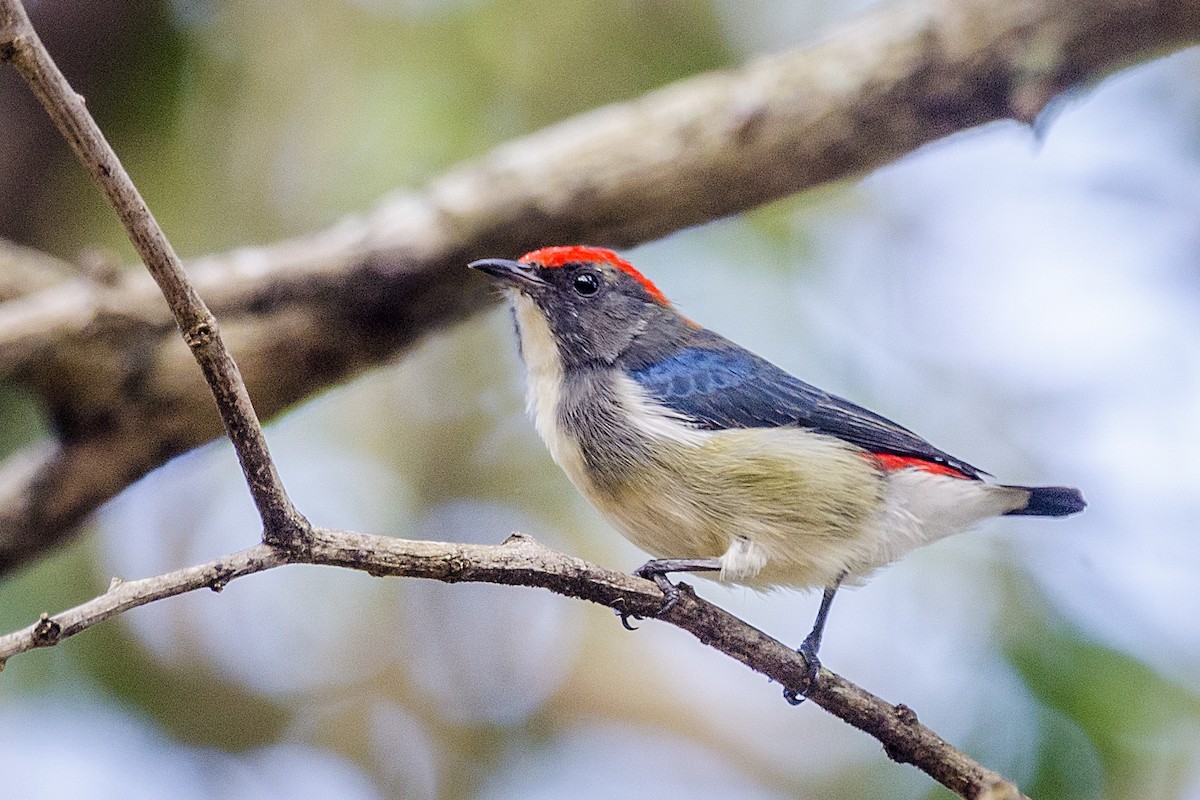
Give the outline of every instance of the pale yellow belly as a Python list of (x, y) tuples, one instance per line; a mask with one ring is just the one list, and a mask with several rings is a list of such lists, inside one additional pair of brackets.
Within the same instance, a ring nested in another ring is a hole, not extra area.
[(582, 475), (576, 482), (597, 508), (632, 542), (656, 558), (725, 558), (722, 579), (754, 587), (829, 585), (851, 566), (869, 561), (878, 544), (869, 533), (869, 522), (881, 506), (886, 488), (884, 478), (860, 452), (828, 437), (801, 430), (776, 430), (767, 438), (762, 431), (736, 430), (715, 432), (696, 445), (666, 442), (654, 465), (646, 465), (608, 486), (593, 486)]

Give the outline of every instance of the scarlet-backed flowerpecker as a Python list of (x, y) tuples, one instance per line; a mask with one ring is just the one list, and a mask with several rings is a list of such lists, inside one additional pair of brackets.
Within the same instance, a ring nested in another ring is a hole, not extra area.
[(590, 502), (633, 543), (656, 558), (637, 572), (658, 581), (670, 603), (678, 595), (663, 573), (681, 571), (716, 571), (722, 581), (754, 587), (823, 587), (824, 595), (816, 623), (801, 649), (815, 679), (820, 639), (833, 594), (843, 582), (855, 583), (916, 547), (962, 531), (987, 518), (1000, 515), (1063, 516), (1081, 511), (1086, 504), (1077, 488), (1000, 485), (984, 480), (982, 471), (942, 451), (890, 420), (806, 383), (734, 343), (680, 315), (650, 281), (610, 249), (566, 245), (536, 250), (517, 260), (483, 259), (469, 265), (499, 281), (510, 297), (528, 379), (527, 406), (553, 458)]

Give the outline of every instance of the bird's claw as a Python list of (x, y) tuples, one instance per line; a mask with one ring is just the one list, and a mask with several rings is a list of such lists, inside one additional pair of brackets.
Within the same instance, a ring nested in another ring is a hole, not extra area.
[(783, 691), (784, 699), (790, 704), (794, 706), (802, 704), (807, 698), (808, 692), (812, 690), (818, 680), (821, 664), (816, 652), (817, 648), (810, 635), (801, 645), (797, 652), (804, 657), (807, 665), (805, 672), (805, 690), (800, 693), (786, 687)]
[(631, 618), (639, 621), (643, 619), (640, 615), (627, 611), (616, 609), (614, 609), (614, 613), (618, 616), (622, 625), (626, 630), (631, 631), (637, 630), (637, 626), (632, 625), (629, 621)]
[(680, 589), (668, 579), (662, 571), (646, 568), (652, 565), (647, 564), (635, 571), (636, 576), (654, 581), (664, 595), (664, 600), (656, 615), (660, 616), (666, 613), (676, 605), (680, 598)]
[[(656, 568), (653, 561), (633, 571), (635, 576), (654, 581), (664, 595), (664, 601), (654, 616), (660, 616), (666, 613), (676, 605), (680, 598), (680, 591), (677, 586), (670, 582), (662, 571)], [(614, 609), (622, 625), (627, 630), (637, 630), (637, 627), (630, 623), (630, 619), (642, 621), (643, 616), (624, 610)]]

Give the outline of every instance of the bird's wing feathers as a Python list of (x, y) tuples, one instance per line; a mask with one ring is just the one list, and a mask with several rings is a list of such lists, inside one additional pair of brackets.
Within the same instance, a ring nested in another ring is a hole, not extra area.
[(698, 426), (711, 430), (784, 426), (804, 427), (838, 437), (872, 453), (909, 457), (947, 466), (967, 477), (976, 478), (982, 473), (974, 467), (942, 452), (912, 432), (864, 408), (805, 383), (767, 361), (744, 350), (691, 346), (631, 372), (632, 377), (650, 397), (695, 421)]

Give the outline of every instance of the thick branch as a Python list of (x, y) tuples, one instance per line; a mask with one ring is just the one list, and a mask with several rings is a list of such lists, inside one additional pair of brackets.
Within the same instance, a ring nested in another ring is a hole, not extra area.
[(81, 98), (71, 88), (38, 37), (20, 0), (0, 0), (0, 57), (9, 62), (24, 79), (121, 220), (134, 247), (162, 293), (178, 327), (206, 379), (227, 432), (233, 444), (263, 522), (265, 534), (281, 541), (296, 538), (308, 525), (289, 500), (268, 451), (266, 440), (237, 366), (222, 339), (217, 322), (189, 280), (176, 253)]
[[(528, 537), (515, 534), (501, 545), (475, 545), (406, 540), (315, 528), (311, 551), (303, 556), (261, 544), (208, 563), (137, 581), (114, 580), (106, 594), (53, 616), (45, 615), (24, 630), (0, 637), (0, 667), (10, 657), (35, 648), (51, 646), (95, 624), (137, 606), (198, 589), (221, 590), (230, 580), (290, 563), (314, 563), (362, 570), (377, 576), (423, 577), (449, 582), (482, 582), (545, 588), (563, 596), (583, 599), (643, 617), (655, 617), (664, 599), (654, 582), (600, 567), (546, 548)], [(678, 603), (660, 618), (691, 633), (699, 639), (789, 689), (800, 692), (807, 688), (809, 700), (879, 740), (892, 760), (912, 764), (963, 797), (1021, 798), (1016, 787), (960, 752), (917, 721), (915, 714), (904, 706), (894, 706), (823, 668), (814, 687), (806, 687), (806, 662), (797, 652), (685, 589)]]
[[(270, 415), (356, 373), (394, 357), (421, 335), (484, 307), (490, 294), (462, 265), (480, 256), (513, 256), (538, 245), (576, 241), (629, 246), (818, 184), (864, 172), (945, 134), (1005, 116), (1030, 121), (1055, 93), (1129, 63), (1200, 40), (1200, 5), (1188, 0), (911, 0), (872, 11), (805, 50), (755, 61), (738, 70), (696, 77), (630, 102), (594, 111), (506, 145), (433, 181), (422, 193), (392, 197), (374, 211), (308, 237), (198, 260), (190, 265), (196, 284), (220, 318), (261, 413)], [(37, 389), (47, 400), (64, 446), (31, 473), (27, 456), (0, 478), (0, 574), (67, 536), (81, 518), (128, 483), (171, 457), (218, 435), (221, 428), (198, 387), (148, 280), (138, 274), (111, 288), (79, 280), (0, 306), (0, 369)], [(10, 35), (0, 57), (12, 58), (18, 50)]]

